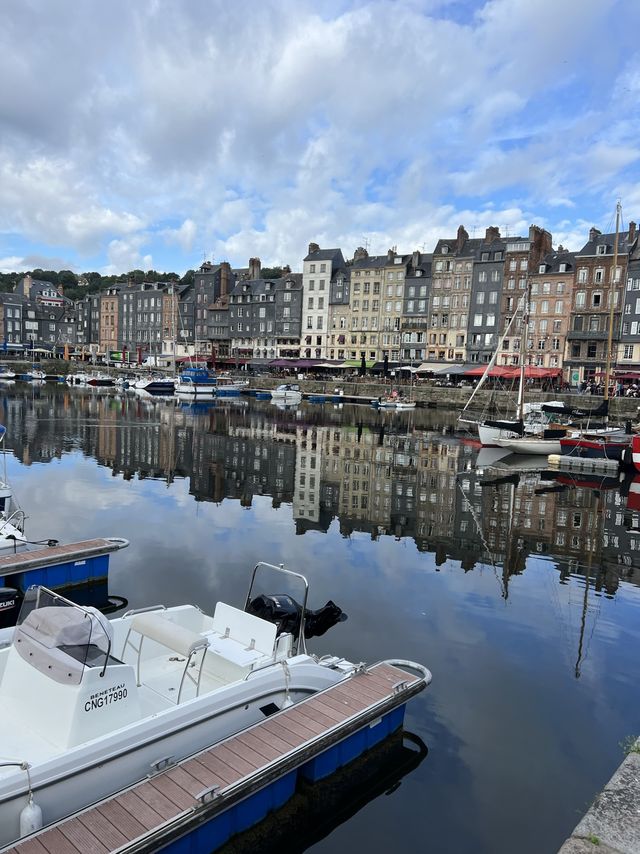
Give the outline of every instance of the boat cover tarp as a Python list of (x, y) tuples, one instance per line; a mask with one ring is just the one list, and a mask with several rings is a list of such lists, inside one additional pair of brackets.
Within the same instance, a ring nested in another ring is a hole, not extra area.
[(590, 409), (578, 406), (573, 406), (556, 402), (547, 404), (543, 403), (541, 408), (543, 412), (564, 415), (575, 418), (604, 417), (608, 415), (609, 405), (609, 401), (603, 399), (596, 408)]

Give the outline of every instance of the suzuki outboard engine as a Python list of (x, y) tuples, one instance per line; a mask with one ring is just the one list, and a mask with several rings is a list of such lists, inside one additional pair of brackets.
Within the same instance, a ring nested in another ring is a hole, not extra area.
[(19, 614), (23, 598), (19, 591), (13, 588), (5, 587), (0, 587), (0, 628), (7, 628), (15, 625)]
[[(299, 635), (302, 607), (297, 601), (287, 594), (279, 594), (269, 595), (263, 594), (254, 598), (246, 608), (247, 612), (273, 623), (277, 626), (277, 635), (286, 632), (290, 633), (297, 639)], [(304, 637), (309, 638), (323, 635), (326, 631), (338, 622), (346, 620), (347, 616), (336, 604), (329, 600), (322, 608), (315, 610), (305, 609), (305, 616)]]

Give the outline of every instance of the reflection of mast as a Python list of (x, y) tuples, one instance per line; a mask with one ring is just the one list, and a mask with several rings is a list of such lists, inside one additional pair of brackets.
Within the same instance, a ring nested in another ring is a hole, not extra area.
[(587, 619), (588, 595), (589, 590), (593, 549), (601, 534), (600, 527), (600, 491), (596, 489), (595, 494), (596, 499), (595, 508), (595, 512), (596, 522), (594, 534), (589, 551), (587, 559), (585, 585), (579, 637), (578, 650), (574, 673), (576, 679), (580, 678), (583, 653), (584, 638)]

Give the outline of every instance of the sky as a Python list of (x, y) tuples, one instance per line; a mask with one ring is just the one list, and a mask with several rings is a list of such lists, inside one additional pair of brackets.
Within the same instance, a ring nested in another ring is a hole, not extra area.
[(640, 217), (640, 8), (637, 0), (392, 0), (369, 2), (342, 0), (102, 0), (3, 0), (0, 51), (0, 272), (37, 268), (118, 273), (135, 269), (184, 272), (206, 259), (245, 267), (249, 257), (260, 257), (264, 266), (288, 264), (299, 271), (309, 243), (342, 248), (347, 258), (362, 244), (372, 253), (432, 251), (438, 238), (453, 236), (462, 223), (472, 237), (497, 224), (505, 235), (525, 234), (532, 222), (551, 230), (555, 243), (576, 250), (586, 242), (590, 226), (613, 231), (616, 198), (621, 198), (624, 223)]

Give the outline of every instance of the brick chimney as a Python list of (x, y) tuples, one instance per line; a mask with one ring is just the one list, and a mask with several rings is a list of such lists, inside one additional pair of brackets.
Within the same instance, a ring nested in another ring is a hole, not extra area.
[(601, 235), (601, 231), (595, 227), (592, 227), (589, 232), (589, 240), (590, 242), (595, 240), (597, 236)]
[(389, 249), (387, 253), (387, 259), (388, 263), (392, 263), (394, 259), (395, 255), (395, 251), (393, 249)]
[(629, 244), (632, 244), (636, 237), (636, 223), (633, 221), (629, 221), (629, 231), (628, 240)]
[(255, 257), (249, 259), (249, 280), (255, 280), (260, 279), (261, 275), (261, 262), (259, 258)]
[(223, 261), (220, 265), (220, 296), (228, 295), (229, 287), (231, 276), (231, 270), (229, 262)]
[(319, 245), (316, 243), (310, 242), (308, 246), (308, 253), (309, 255), (319, 251), (320, 249)]
[(535, 225), (531, 225), (529, 229), (530, 251), (530, 263), (534, 268), (538, 266), (544, 257), (552, 251), (552, 236), (550, 232)]
[(485, 238), (485, 242), (490, 244), (501, 237), (499, 227), (491, 226), (486, 229)]
[(421, 251), (417, 250), (412, 253), (412, 255), (411, 266), (414, 270), (418, 268), (420, 263), (420, 252)]
[(456, 252), (461, 252), (463, 248), (465, 243), (469, 238), (469, 236), (463, 225), (460, 225), (457, 232), (456, 245)]

